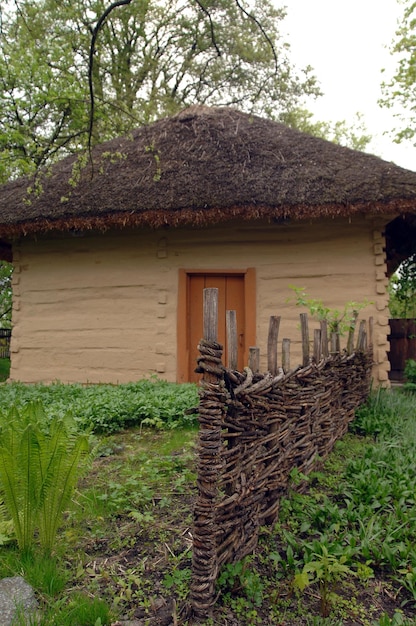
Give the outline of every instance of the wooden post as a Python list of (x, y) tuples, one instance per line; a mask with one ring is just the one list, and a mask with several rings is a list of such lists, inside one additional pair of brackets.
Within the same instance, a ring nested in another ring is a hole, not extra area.
[(339, 352), (338, 345), (339, 347), (339, 337), (338, 333), (334, 332), (332, 332), (330, 338), (330, 351), (332, 355), (338, 354)]
[(290, 339), (286, 338), (285, 337), (282, 341), (282, 368), (285, 374), (286, 373), (290, 371)]
[(253, 373), (257, 373), (259, 370), (260, 352), (259, 348), (255, 347), (249, 347), (249, 361), (248, 365), (250, 369), (251, 369)]
[(374, 338), (374, 318), (371, 316), (368, 321), (369, 321), (368, 343), (368, 347), (369, 347), (371, 351), (373, 348), (374, 342), (373, 344)]
[(232, 370), (236, 370), (238, 362), (238, 355), (237, 332), (236, 310), (226, 310), (226, 323), (227, 345), (228, 350), (227, 355), (227, 367)]
[(268, 361), (267, 369), (274, 377), (277, 373), (277, 347), (278, 335), (281, 317), (279, 316), (270, 316), (269, 327), (267, 350), (267, 363)]
[(359, 327), (357, 342), (357, 352), (361, 352), (365, 349), (366, 345), (366, 324), (365, 320), (361, 320)]
[(318, 363), (321, 359), (321, 330), (319, 329), (315, 329), (314, 332), (314, 337), (313, 354), (315, 362)]
[(321, 320), (320, 324), (321, 334), (321, 353), (323, 357), (323, 358), (327, 358), (329, 356), (328, 341), (328, 329), (327, 320)]
[(200, 357), (198, 361), (203, 373), (200, 385), (200, 400), (198, 410), (198, 418), (200, 427), (198, 441), (197, 494), (194, 506), (192, 565), (192, 577), (190, 587), (190, 599), (193, 612), (197, 619), (205, 619), (211, 615), (215, 601), (215, 590), (218, 567), (216, 512), (215, 505), (218, 497), (222, 463), (222, 433), (227, 397), (224, 391), (224, 369), (221, 362), (222, 348), (217, 342), (218, 324), (218, 289), (203, 289), (203, 309), (204, 313), (203, 328), (204, 335), (199, 344)]
[(358, 311), (353, 311), (353, 316), (352, 318), (348, 336), (347, 347), (347, 354), (351, 355), (354, 349), (354, 334), (357, 320), (358, 316)]
[(302, 339), (302, 341), (303, 367), (309, 364), (310, 353), (309, 340), (309, 336), (308, 319), (306, 313), (301, 313), (300, 316)]
[(218, 330), (218, 288), (205, 288), (203, 291), (203, 337), (208, 341), (212, 341), (217, 342)]

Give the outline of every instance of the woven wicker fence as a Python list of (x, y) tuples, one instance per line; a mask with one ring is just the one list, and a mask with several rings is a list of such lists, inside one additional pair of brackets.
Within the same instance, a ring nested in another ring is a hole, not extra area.
[[(291, 473), (294, 468), (307, 475), (332, 449), (336, 440), (345, 433), (357, 407), (366, 399), (370, 387), (372, 360), (371, 339), (366, 339), (365, 322), (361, 323), (357, 345), (353, 347), (353, 331), (348, 338), (348, 349), (318, 358), (308, 356), (308, 363), (291, 371), (278, 370), (261, 374), (248, 367), (243, 373), (227, 368), (222, 364), (222, 346), (215, 341), (215, 331), (209, 330), (213, 315), (208, 314), (204, 332), (205, 338), (200, 343), (199, 371), (203, 373), (200, 392), (199, 418), (200, 424), (198, 451), (198, 492), (194, 513), (191, 603), (195, 618), (207, 618), (214, 604), (216, 580), (221, 566), (241, 559), (255, 549), (260, 527), (274, 522), (278, 511), (280, 498), (287, 489)], [(268, 356), (268, 363), (275, 363), (273, 343), (269, 340), (272, 356)], [(323, 345), (315, 335), (315, 345)], [(271, 321), (270, 328), (276, 327)]]

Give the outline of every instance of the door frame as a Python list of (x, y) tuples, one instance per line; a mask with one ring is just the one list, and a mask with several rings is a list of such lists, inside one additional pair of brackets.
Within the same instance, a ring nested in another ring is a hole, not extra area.
[(244, 280), (245, 341), (244, 362), (248, 364), (249, 346), (256, 346), (256, 275), (255, 268), (237, 269), (221, 269), (200, 268), (196, 269), (179, 269), (178, 274), (178, 295), (177, 318), (177, 382), (182, 383), (188, 380), (189, 348), (187, 344), (187, 330), (184, 322), (187, 318), (188, 288), (190, 276), (196, 274), (223, 275), (238, 275), (243, 276)]

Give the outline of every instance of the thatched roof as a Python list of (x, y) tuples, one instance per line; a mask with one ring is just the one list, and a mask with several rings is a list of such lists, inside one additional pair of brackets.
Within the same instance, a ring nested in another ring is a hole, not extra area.
[(356, 214), (398, 214), (416, 211), (416, 174), (373, 156), (348, 149), (294, 130), (275, 122), (227, 108), (192, 107), (175, 116), (135, 130), (130, 135), (98, 145), (93, 151), (93, 173), (89, 164), (82, 168), (79, 181), (73, 182), (76, 157), (68, 157), (52, 167), (51, 171), (41, 179), (42, 192), (37, 196), (26, 191), (33, 181), (22, 178), (0, 187), (0, 237), (4, 238), (48, 231), (92, 228), (101, 230), (118, 226), (205, 225), (232, 219), (307, 219), (328, 216), (350, 216)]

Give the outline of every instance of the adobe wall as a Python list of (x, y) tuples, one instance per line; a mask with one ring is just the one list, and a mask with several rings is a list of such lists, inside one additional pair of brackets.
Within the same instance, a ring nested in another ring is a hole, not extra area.
[[(269, 315), (282, 315), (279, 338), (299, 339), (299, 314), (302, 310), (294, 306), (290, 285), (304, 287), (311, 298), (322, 298), (326, 306), (343, 309), (345, 302), (370, 300), (374, 303), (362, 311), (361, 317), (375, 316), (375, 379), (388, 385), (387, 335), (388, 317), (382, 225), (362, 218), (350, 221), (345, 219), (289, 224), (241, 223), (206, 229), (193, 229), (123, 232), (22, 240), (14, 249), (12, 365), (10, 379), (30, 382), (59, 380), (65, 382), (129, 382), (154, 373), (170, 381), (176, 381), (176, 318), (179, 269), (237, 269), (256, 268), (256, 298), (257, 342), (262, 354), (262, 369), (265, 363)], [(300, 358), (300, 344), (295, 341), (292, 365)]]

